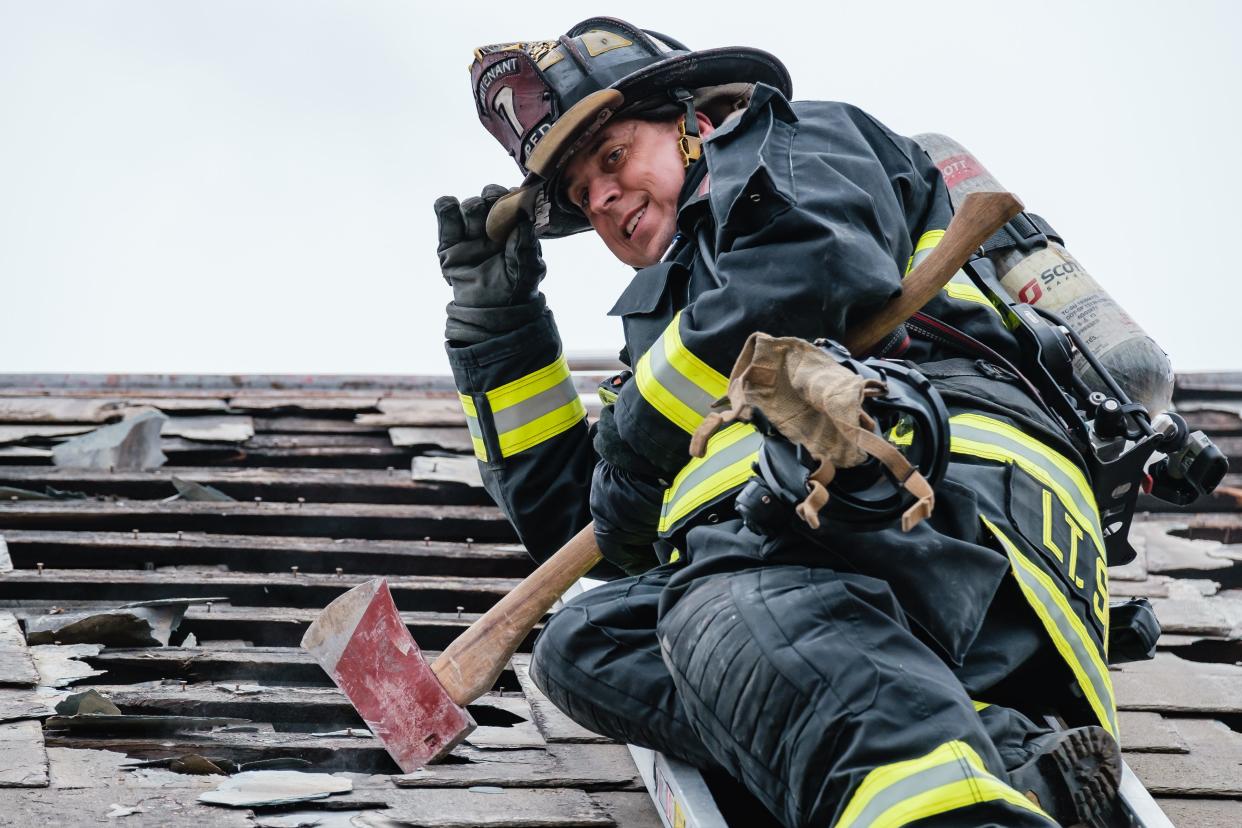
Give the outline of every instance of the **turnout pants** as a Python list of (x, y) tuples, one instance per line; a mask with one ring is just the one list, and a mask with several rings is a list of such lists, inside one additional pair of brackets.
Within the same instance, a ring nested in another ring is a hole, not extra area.
[(659, 601), (677, 567), (669, 565), (636, 577), (610, 583), (579, 596), (554, 615), (537, 642), (531, 669), (533, 679), (555, 704), (582, 725), (619, 740), (654, 748), (705, 769), (722, 767), (741, 782), (786, 826), (941, 825), (1049, 826), (1054, 824), (1006, 783), (1006, 771), (1028, 760), (1025, 742), (1044, 731), (1017, 712), (995, 705), (977, 705), (946, 664), (911, 633), (891, 592), (882, 581), (820, 567), (776, 565), (714, 575), (694, 586), (661, 617)]

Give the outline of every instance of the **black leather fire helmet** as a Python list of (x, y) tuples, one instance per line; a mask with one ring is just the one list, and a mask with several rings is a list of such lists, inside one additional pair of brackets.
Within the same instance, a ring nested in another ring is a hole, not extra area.
[(611, 117), (639, 107), (676, 101), (676, 90), (699, 90), (766, 83), (790, 98), (793, 84), (784, 65), (771, 54), (754, 48), (732, 47), (692, 51), (674, 39), (613, 18), (595, 16), (576, 25), (557, 40), (500, 44), (476, 48), (471, 73), (476, 109), (483, 124), (516, 161), (527, 178), (495, 204), (487, 220), (487, 232), (494, 240), (503, 240), (522, 213), (533, 216), (538, 236), (559, 237), (591, 229), (583, 214), (558, 202), (554, 190), (556, 176), (575, 151)]

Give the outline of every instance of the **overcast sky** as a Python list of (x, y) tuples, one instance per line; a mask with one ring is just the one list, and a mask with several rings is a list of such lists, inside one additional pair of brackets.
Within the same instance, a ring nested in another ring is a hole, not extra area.
[[(1002, 182), (1062, 232), (1071, 251), (1171, 355), (1177, 370), (1242, 368), (1233, 321), (1242, 316), (1238, 273), (1242, 51), (1242, 4), (1231, 2), (857, 2), (708, 4), (629, 1), (619, 9), (564, 2), (486, 4), (369, 0), (0, 0), (0, 372), (444, 373), (443, 308), (451, 293), (437, 271), (433, 201), (441, 193), (474, 194), (487, 182), (517, 183), (517, 168), (475, 119), (466, 69), (473, 47), (505, 39), (553, 39), (586, 15), (610, 13), (675, 36), (696, 48), (743, 44), (766, 48), (788, 63), (797, 98), (838, 99), (858, 104), (899, 132), (945, 131), (967, 145)], [(632, 272), (612, 259), (592, 235), (545, 244), (550, 273), (543, 286), (570, 352), (614, 352), (622, 342), (619, 321), (604, 316)]]

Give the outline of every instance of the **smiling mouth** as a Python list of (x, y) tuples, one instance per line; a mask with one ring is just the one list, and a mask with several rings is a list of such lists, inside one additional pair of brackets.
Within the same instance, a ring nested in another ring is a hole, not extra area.
[(634, 216), (627, 225), (624, 232), (627, 239), (631, 239), (638, 225), (640, 220), (645, 214), (647, 207), (643, 206)]

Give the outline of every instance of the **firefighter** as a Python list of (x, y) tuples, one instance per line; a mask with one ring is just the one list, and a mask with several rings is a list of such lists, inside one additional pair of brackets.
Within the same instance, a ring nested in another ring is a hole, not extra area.
[[(1109, 603), (1101, 528), (1080, 456), (1005, 364), (1018, 348), (999, 316), (963, 274), (925, 308), (934, 325), (902, 327), (882, 344), (880, 353), (915, 361), (938, 388), (951, 413), (952, 455), (932, 517), (910, 531), (753, 533), (732, 506), (763, 438), (743, 422), (718, 432), (699, 459), (687, 447), (750, 333), (836, 339), (899, 292), (902, 276), (937, 244), (952, 213), (944, 181), (921, 149), (856, 108), (835, 102), (791, 102), (791, 80), (779, 59), (749, 47), (691, 51), (673, 38), (609, 18), (591, 18), (552, 41), (497, 44), (475, 50), (471, 74), (478, 116), (527, 175), (518, 189), (488, 186), (478, 198), (437, 200), (440, 263), (454, 296), (447, 309), (446, 346), (486, 487), (536, 560), (546, 558), (592, 518), (605, 559), (595, 574), (611, 581), (568, 603), (551, 618), (535, 645), (531, 675), (556, 706), (591, 730), (733, 775), (787, 826), (1108, 824), (1119, 779), (1115, 707), (1105, 659)], [(540, 286), (545, 271), (538, 240), (592, 230), (635, 274), (610, 313), (622, 319), (627, 370), (600, 388), (607, 404), (590, 430)], [(1053, 711), (1074, 728), (1053, 732), (1035, 723)]]

